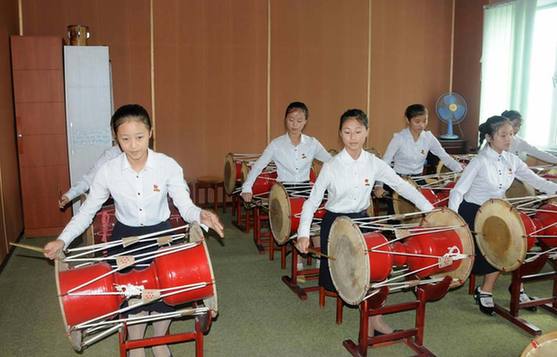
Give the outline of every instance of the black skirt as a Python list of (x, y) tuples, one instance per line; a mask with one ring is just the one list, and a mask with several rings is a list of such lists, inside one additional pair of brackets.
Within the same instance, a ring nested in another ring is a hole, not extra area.
[[(472, 270), (472, 274), (479, 275), (483, 275), (491, 273), (498, 271), (498, 269), (492, 266), (485, 258), (481, 252), (476, 242), (476, 239), (474, 239), (475, 252), (476, 252), (474, 263)], [(471, 231), (475, 231), (475, 218), (480, 206), (463, 200), (459, 207), (458, 212), (468, 225)]]
[[(326, 255), (328, 255), (328, 239), (330, 230), (333, 223), (336, 218), (342, 216), (347, 216), (351, 218), (358, 218), (367, 217), (367, 211), (364, 211), (356, 213), (336, 213), (327, 211), (322, 221), (320, 231), (320, 236), (321, 252)], [(332, 281), (328, 265), (328, 259), (324, 258), (320, 258), (319, 285), (330, 291), (336, 291), (336, 290)]]
[[(126, 237), (143, 235), (160, 231), (172, 228), (172, 227), (169, 221), (162, 222), (156, 225), (135, 227), (125, 225), (118, 221), (117, 220), (109, 240), (112, 241), (119, 240)], [(161, 301), (159, 301), (139, 307), (126, 312), (123, 316), (127, 316), (129, 314), (137, 314), (143, 311), (163, 313), (175, 311), (174, 309)], [(110, 255), (123, 252), (153, 243), (154, 242), (140, 242), (127, 247), (117, 247), (109, 250)], [(159, 247), (155, 246), (150, 248), (141, 250), (136, 253), (139, 254), (156, 251)], [(151, 260), (141, 262), (141, 264), (149, 264), (153, 261)], [(123, 307), (127, 307), (127, 301), (121, 306)], [(147, 269), (145, 268), (132, 268), (138, 270)], [(125, 272), (128, 270), (124, 270), (121, 272)]]

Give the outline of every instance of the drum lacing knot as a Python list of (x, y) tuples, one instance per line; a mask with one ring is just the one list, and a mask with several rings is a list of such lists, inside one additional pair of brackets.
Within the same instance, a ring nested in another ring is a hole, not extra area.
[(467, 256), (463, 254), (461, 254), (459, 249), (456, 245), (452, 247), (448, 248), (448, 252), (443, 255), (443, 256), (439, 258), (438, 264), (439, 268), (444, 268), (448, 267), (452, 265), (454, 260), (460, 260), (466, 258)]
[(115, 284), (115, 288), (117, 291), (122, 293), (126, 298), (130, 298), (134, 296), (141, 296), (142, 293), (144, 289), (143, 285), (138, 286), (130, 284), (121, 285)]
[(459, 260), (464, 259), (468, 257), (466, 254), (462, 254), (457, 246), (454, 246), (449, 248), (447, 253), (445, 255), (450, 257), (455, 260)]

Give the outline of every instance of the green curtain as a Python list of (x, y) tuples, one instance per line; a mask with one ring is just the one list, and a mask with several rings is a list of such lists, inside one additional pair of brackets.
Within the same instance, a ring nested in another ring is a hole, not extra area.
[(489, 5), (484, 8), (484, 26), (481, 65), (482, 70), (481, 85), (480, 122), (484, 122), (489, 116), (498, 115), (506, 109), (515, 109), (523, 113), (527, 111), (529, 73), (533, 27), (537, 4), (537, 0), (516, 0), (493, 5)]

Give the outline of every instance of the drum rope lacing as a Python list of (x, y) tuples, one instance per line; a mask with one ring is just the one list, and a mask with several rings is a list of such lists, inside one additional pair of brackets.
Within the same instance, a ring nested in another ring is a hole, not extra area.
[[(437, 262), (416, 270), (410, 271), (407, 273), (391, 278), (385, 280), (381, 282), (373, 284), (371, 287), (376, 288), (384, 286), (388, 286), (391, 282), (409, 276), (414, 275), (422, 271), (430, 269), (437, 266), (441, 267), (449, 265), (455, 260), (462, 260), (470, 257), (465, 254), (460, 253), (460, 250), (455, 246), (449, 248), (449, 252), (446, 253), (442, 256), (420, 255), (416, 255), (414, 256), (433, 258), (437, 258), (439, 262)], [(381, 251), (377, 251), (377, 253), (383, 253), (396, 254), (396, 252)], [(400, 255), (406, 255), (401, 253)]]
[[(82, 253), (82, 255), (116, 246), (122, 244), (123, 240), (118, 240), (110, 242), (102, 243), (91, 245), (84, 247), (79, 247), (66, 249), (67, 252), (87, 251), (87, 253)], [(177, 227), (175, 227), (165, 230), (156, 232), (143, 235), (137, 237), (140, 241), (143, 239), (163, 235), (163, 234), (183, 229), (189, 230), (190, 225), (188, 224)], [(80, 256), (78, 255), (73, 255), (73, 257)]]
[[(156, 238), (147, 238), (138, 240), (137, 242), (144, 242), (157, 241), (157, 243), (144, 246), (136, 248), (108, 256), (104, 257), (90, 257), (80, 258), (80, 257), (94, 252), (100, 250), (106, 250), (103, 248), (93, 250), (95, 251), (77, 254), (69, 256), (64, 259), (65, 262), (78, 262), (82, 261), (91, 263), (82, 264), (74, 266), (74, 268), (77, 268), (91, 264), (95, 262), (111, 260), (115, 260), (117, 256), (130, 255), (135, 252), (160, 246), (162, 245), (158, 241), (160, 237)], [(187, 235), (185, 234), (177, 234), (171, 236), (171, 242), (182, 239)], [(135, 258), (144, 256), (150, 253), (135, 254)], [(121, 244), (115, 244), (109, 248), (115, 248)], [(165, 244), (163, 245), (169, 246), (169, 244)]]
[[(74, 327), (77, 329), (81, 329), (98, 326), (98, 325), (114, 323), (112, 321), (108, 321), (94, 322), (100, 320), (101, 320), (114, 315), (123, 313), (128, 311), (151, 303), (155, 301), (155, 300), (145, 302), (144, 301), (122, 308), (116, 310), (94, 318), (79, 324)], [(202, 288), (214, 283), (201, 282), (201, 283), (191, 284), (184, 288), (174, 287), (170, 288), (173, 290), (178, 289), (178, 290), (163, 294), (157, 299), (158, 300), (171, 296), (194, 290)]]

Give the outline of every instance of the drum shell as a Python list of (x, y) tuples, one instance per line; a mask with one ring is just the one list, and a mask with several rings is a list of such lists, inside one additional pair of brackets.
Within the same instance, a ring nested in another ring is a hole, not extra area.
[(314, 167), (310, 168), (310, 175), (309, 180), (311, 183), (315, 183), (317, 178), (317, 176), (314, 169), (312, 168)]
[(255, 195), (261, 194), (269, 192), (276, 181), (277, 176), (277, 172), (262, 172), (256, 179), (252, 187), (252, 194)]
[(456, 182), (448, 182), (444, 187), (444, 189), (440, 190), (437, 191), (436, 194), (439, 201), (436, 207), (448, 207), (448, 204), (449, 200), (448, 199), (450, 194), (450, 190), (454, 188), (456, 184)]
[[(207, 286), (162, 298), (167, 305), (176, 305), (199, 300), (215, 295), (212, 272), (208, 256), (203, 243), (178, 252), (157, 257), (148, 268), (140, 270), (135, 269), (126, 273), (117, 273), (111, 274), (76, 291), (78, 293), (116, 292), (115, 284), (122, 285), (130, 284), (138, 286), (142, 286), (146, 289), (162, 289), (207, 282)], [(73, 326), (118, 310), (125, 298), (120, 295), (64, 295), (71, 289), (88, 281), (111, 271), (111, 266), (106, 263), (98, 263), (90, 266), (59, 272), (60, 291), (62, 303), (68, 325)]]
[(421, 188), (419, 189), (421, 193), (430, 203), (436, 207), (438, 206), (438, 203), (439, 199), (437, 195), (432, 189), (426, 188)]
[(156, 258), (155, 263), (157, 273), (159, 289), (169, 288), (186, 285), (206, 282), (210, 284), (204, 287), (166, 297), (162, 300), (169, 305), (177, 305), (192, 301), (202, 300), (215, 294), (214, 290), (213, 279), (210, 262), (205, 247), (201, 244), (192, 248), (184, 250), (178, 253), (170, 254)]
[[(291, 229), (290, 234), (294, 234), (297, 230), (299, 226), (300, 220), (300, 215), (302, 211), (304, 202), (306, 201), (306, 198), (300, 197), (291, 197), (289, 198), (291, 213), (290, 212)], [(314, 218), (323, 218), (327, 210), (320, 208), (314, 214)]]
[[(458, 248), (458, 252), (463, 252), (462, 244), (457, 232), (453, 230), (422, 234), (413, 236), (407, 239), (404, 243), (405, 253), (438, 256), (442, 256), (449, 252), (454, 247)], [(439, 261), (438, 258), (420, 257), (416, 257), (408, 256), (406, 263), (411, 271), (422, 270), (415, 275), (421, 278), (425, 278), (439, 273), (452, 271), (457, 269), (460, 265), (460, 260), (454, 260), (452, 264), (446, 267), (441, 268), (437, 265)], [(425, 269), (426, 267), (434, 264), (435, 266)]]
[[(548, 227), (535, 234), (542, 235), (546, 235), (557, 236), (557, 205), (553, 204), (546, 204), (540, 207), (540, 211), (536, 212), (535, 216), (535, 220), (538, 227)], [(557, 238), (537, 238), (546, 245), (551, 248), (557, 247)], [(543, 212), (545, 211), (555, 211), (553, 212)]]
[[(370, 281), (382, 281), (388, 278), (392, 270), (393, 262), (393, 257), (391, 254), (375, 252), (371, 252), (372, 249), (387, 252), (391, 252), (391, 248), (389, 244), (384, 244), (389, 241), (381, 234), (377, 232), (364, 233), (363, 237), (368, 250), (368, 255), (370, 270)], [(377, 246), (383, 244), (380, 248), (374, 248)]]
[[(106, 263), (98, 263), (93, 265), (85, 267), (67, 270), (59, 273), (60, 289), (61, 298), (66, 318), (68, 325), (73, 326), (97, 317), (102, 316), (118, 309), (123, 300), (122, 296), (114, 295), (64, 295), (71, 289), (94, 278), (102, 275), (111, 271), (112, 269), (110, 265)], [(80, 293), (87, 293), (114, 292), (114, 275), (109, 275), (76, 291)]]
[[(541, 225), (540, 224), (537, 218), (532, 219), (529, 216), (522, 212), (520, 212), (520, 217), (524, 227), (527, 238), (527, 249), (529, 250), (534, 246), (536, 242), (536, 238), (530, 236), (533, 232), (537, 230), (537, 226)], [(537, 234), (543, 234), (538, 232)]]

